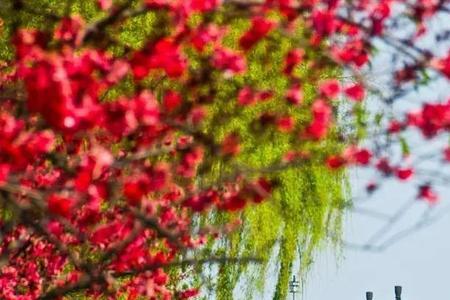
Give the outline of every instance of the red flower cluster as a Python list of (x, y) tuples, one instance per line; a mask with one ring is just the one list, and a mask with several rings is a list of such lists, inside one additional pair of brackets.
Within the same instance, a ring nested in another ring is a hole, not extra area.
[(257, 43), (262, 39), (273, 29), (275, 25), (272, 21), (265, 19), (261, 17), (256, 17), (252, 19), (251, 28), (240, 38), (239, 43), (242, 49), (248, 51)]
[(150, 43), (141, 51), (136, 52), (130, 62), (135, 78), (139, 80), (145, 78), (152, 69), (162, 69), (170, 77), (179, 77), (183, 75), (187, 66), (186, 60), (180, 51), (180, 47), (172, 40), (168, 38), (163, 38), (154, 43)]
[[(347, 2), (334, 0), (269, 0), (261, 2), (206, 0), (148, 0), (120, 5), (112, 1), (99, 0), (97, 17), (50, 15), (52, 22), (38, 30), (22, 24), (24, 17), (17, 18), (4, 33), (12, 32), (11, 46), (15, 54), (0, 63), (0, 189), (2, 201), (0, 255), (7, 259), (0, 267), (0, 299), (34, 300), (43, 297), (58, 299), (60, 291), (77, 291), (93, 298), (162, 299), (188, 299), (200, 294), (198, 286), (189, 286), (192, 270), (185, 268), (168, 273), (167, 266), (189, 265), (191, 251), (213, 242), (223, 231), (197, 221), (199, 216), (219, 212), (239, 212), (269, 199), (276, 188), (280, 172), (303, 164), (320, 162), (332, 169), (350, 166), (374, 167), (382, 178), (389, 177), (403, 181), (419, 179), (420, 172), (412, 163), (385, 159), (387, 153), (378, 142), (373, 150), (356, 145), (361, 129), (345, 128), (350, 120), (362, 127), (367, 122), (360, 104), (368, 93), (363, 76), (377, 38), (382, 41), (392, 16), (398, 9), (421, 26), (441, 9), (434, 1), (412, 1), (393, 9), (400, 0)], [(419, 111), (383, 124), (382, 115), (377, 123), (387, 125), (380, 133), (388, 139), (399, 139), (405, 160), (410, 151), (401, 131), (417, 127), (428, 140), (450, 130), (450, 102), (442, 103), (426, 103)], [(449, 56), (437, 57), (416, 47), (406, 62), (393, 64), (392, 86), (402, 92), (427, 74), (426, 67), (449, 79)], [(122, 40), (122, 31), (140, 17), (150, 18), (155, 25), (138, 44)], [(433, 182), (419, 184), (418, 198), (434, 204), (438, 199)], [(253, 156), (266, 143), (283, 146), (266, 161), (254, 163)], [(348, 84), (335, 75), (344, 67), (357, 75), (354, 83)], [(35, 9), (26, 10), (27, 1), (13, 6), (18, 16), (33, 15)], [(439, 156), (450, 162), (450, 151), (448, 147)], [(341, 110), (340, 95), (350, 99)], [(374, 191), (378, 185), (371, 182), (367, 191)], [(407, 40), (399, 40), (400, 45), (412, 46)], [(254, 69), (264, 73), (262, 80)], [(243, 31), (239, 24), (250, 24)], [(264, 64), (263, 68), (255, 68), (255, 64)], [(187, 288), (178, 286), (186, 281)]]
[(310, 124), (306, 129), (306, 135), (312, 138), (317, 139), (323, 139), (326, 135), (332, 121), (332, 110), (329, 104), (325, 100), (321, 99), (316, 99), (312, 106), (312, 114), (313, 118)]

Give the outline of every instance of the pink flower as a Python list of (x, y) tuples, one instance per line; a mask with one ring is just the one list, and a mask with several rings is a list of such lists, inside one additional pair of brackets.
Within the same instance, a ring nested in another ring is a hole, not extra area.
[(240, 90), (238, 94), (238, 104), (244, 106), (248, 106), (256, 103), (257, 99), (256, 100), (256, 96), (252, 89), (248, 86), (246, 86)]
[(432, 60), (431, 61), (430, 65), (447, 77), (447, 79), (450, 79), (450, 52), (446, 57), (439, 59), (436, 58)]
[(112, 0), (97, 0), (97, 3), (100, 9), (103, 10), (108, 10), (112, 7), (113, 3)]
[(71, 18), (67, 17), (63, 18), (61, 22), (55, 31), (55, 38), (64, 42), (73, 42), (77, 43), (80, 36), (84, 28), (85, 24), (84, 20), (79, 16), (72, 16)]
[(301, 87), (298, 85), (293, 85), (286, 93), (286, 97), (287, 101), (294, 105), (298, 105), (302, 103), (303, 99), (303, 93)]
[(215, 44), (218, 42), (225, 32), (225, 30), (218, 27), (218, 26), (211, 24), (205, 27), (202, 26), (196, 29), (193, 33), (191, 38), (191, 42), (195, 49), (200, 52), (203, 52), (205, 48), (208, 44)]
[(340, 86), (339, 82), (335, 79), (331, 79), (324, 81), (320, 84), (319, 89), (320, 94), (328, 98), (336, 98), (338, 95), (340, 91)]
[(218, 69), (224, 71), (226, 76), (231, 76), (245, 72), (246, 68), (246, 62), (244, 57), (238, 53), (231, 50), (232, 49), (221, 48), (217, 48), (214, 53), (212, 61), (213, 66)]

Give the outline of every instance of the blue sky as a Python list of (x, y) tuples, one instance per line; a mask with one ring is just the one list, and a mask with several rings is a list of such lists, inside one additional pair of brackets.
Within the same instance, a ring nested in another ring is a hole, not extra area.
[[(450, 212), (430, 226), (416, 232), (381, 252), (371, 252), (342, 248), (342, 254), (336, 254), (336, 249), (325, 250), (318, 254), (312, 270), (307, 279), (303, 300), (364, 300), (366, 291), (374, 291), (374, 300), (385, 300), (394, 299), (394, 285), (403, 285), (403, 300), (450, 299)], [(392, 229), (391, 235), (416, 223), (429, 205), (415, 200), (417, 182), (403, 184), (393, 181), (387, 181), (376, 195), (360, 205), (354, 205), (375, 210), (390, 215), (409, 200), (415, 202), (412, 207)], [(383, 223), (373, 218), (353, 212), (348, 212), (345, 224), (344, 240), (360, 244), (365, 242)], [(397, 112), (406, 110), (417, 105), (417, 100), (444, 101), (450, 94), (450, 82), (441, 80), (433, 83), (408, 100), (413, 102), (401, 104)], [(358, 187), (362, 188), (371, 177), (371, 173), (364, 170), (353, 170), (351, 184), (354, 194), (358, 194)], [(449, 141), (445, 140), (436, 143), (431, 143), (415, 137), (413, 132), (408, 135), (420, 146), (423, 153), (439, 151)], [(441, 202), (434, 208), (435, 212), (445, 211), (450, 205), (450, 184), (439, 188)], [(450, 165), (443, 165), (438, 159), (433, 162), (421, 165), (450, 174)]]
[[(323, 300), (327, 299), (346, 300), (356, 300), (365, 299), (365, 291), (373, 291), (375, 300), (381, 299), (385, 300), (394, 299), (393, 287), (398, 284), (403, 286), (403, 299), (410, 300), (449, 299), (450, 291), (449, 279), (450, 275), (450, 239), (449, 235), (450, 223), (450, 217), (445, 217), (433, 225), (415, 233), (404, 240), (379, 253), (368, 252), (345, 249), (341, 257), (336, 257), (335, 251), (325, 251), (318, 256), (315, 264), (308, 278), (303, 299), (310, 300)], [(364, 237), (364, 231), (368, 231), (373, 225), (365, 218), (353, 215), (348, 218), (346, 234), (346, 239), (357, 240)], [(406, 194), (401, 188), (382, 194), (389, 200), (394, 201), (392, 196)], [(405, 218), (404, 223), (416, 221), (417, 214), (412, 213), (409, 217)]]
[[(341, 254), (336, 254), (336, 249), (327, 249), (318, 254), (312, 270), (308, 275), (302, 299), (307, 300), (365, 300), (365, 291), (374, 291), (374, 300), (394, 300), (394, 285), (403, 285), (402, 299), (409, 300), (450, 299), (450, 214), (447, 214), (437, 222), (430, 226), (418, 231), (381, 252), (372, 252), (353, 250), (344, 247)], [(369, 199), (363, 206), (385, 213), (390, 214), (407, 201), (414, 201), (416, 194), (414, 183), (406, 184), (388, 182), (376, 195), (373, 199)], [(445, 101), (450, 96), (450, 83), (445, 80), (439, 80), (422, 89), (416, 94), (410, 96), (394, 106), (394, 115), (418, 106), (423, 100), (432, 101)], [(363, 244), (382, 224), (377, 220), (355, 213), (348, 212), (345, 224), (344, 240)], [(418, 202), (413, 205), (411, 210), (392, 229), (392, 234), (413, 225), (427, 208), (425, 204)], [(351, 185), (357, 195), (357, 188), (363, 186), (371, 177), (370, 173), (363, 171), (355, 171), (352, 175)], [(438, 211), (443, 210), (450, 205), (450, 184), (440, 187), (441, 203), (434, 209)], [(416, 139), (411, 132), (408, 138), (413, 138), (422, 151), (440, 151), (435, 143)], [(450, 174), (450, 166), (442, 165), (438, 160), (433, 163), (427, 163), (423, 166)], [(450, 25), (447, 20), (439, 18), (431, 27), (433, 31), (439, 31)], [(446, 44), (433, 49), (438, 53), (445, 53), (450, 45)], [(368, 106), (376, 110), (376, 99)], [(381, 75), (386, 64), (379, 63)], [(425, 46), (429, 46), (432, 40), (424, 40)], [(445, 145), (449, 140), (444, 140), (441, 144)]]

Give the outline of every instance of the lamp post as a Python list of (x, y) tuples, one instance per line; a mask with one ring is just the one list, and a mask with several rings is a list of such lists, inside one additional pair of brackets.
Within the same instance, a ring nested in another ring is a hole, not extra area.
[(395, 297), (396, 297), (395, 299), (397, 300), (401, 300), (402, 287), (400, 286), (395, 286)]
[[(395, 300), (401, 300), (402, 287), (400, 286), (395, 286), (395, 290), (394, 288), (395, 294)], [(373, 292), (368, 291), (367, 293), (366, 291), (366, 300), (373, 300)], [(294, 278), (295, 280), (295, 277)]]
[(299, 293), (298, 292), (299, 283), (300, 282), (296, 281), (296, 277), (294, 274), (292, 281), (289, 282), (289, 292), (292, 293), (292, 299), (295, 300), (295, 294)]

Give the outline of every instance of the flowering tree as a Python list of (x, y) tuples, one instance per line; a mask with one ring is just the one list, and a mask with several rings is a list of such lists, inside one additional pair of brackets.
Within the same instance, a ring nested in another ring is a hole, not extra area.
[[(448, 52), (436, 53), (434, 44), (447, 45), (448, 31), (434, 33), (436, 41), (422, 48), (420, 38), (427, 35), (427, 22), (449, 12), (448, 1), (339, 1), (327, 0), (291, 1), (287, 0), (247, 1), (229, 0), (43, 1), (12, 0), (1, 2), (0, 145), (1, 260), (0, 271), (0, 299), (108, 298), (113, 299), (184, 299), (197, 296), (202, 283), (195, 275), (202, 273), (201, 265), (214, 263), (232, 265), (258, 263), (262, 257), (258, 252), (236, 249), (223, 255), (212, 252), (214, 242), (236, 230), (245, 219), (245, 213), (283, 196), (283, 190), (297, 173), (323, 168), (330, 179), (322, 186), (310, 183), (303, 192), (341, 186), (344, 166), (373, 166), (385, 178), (391, 175), (405, 181), (413, 175), (413, 168), (395, 164), (385, 157), (392, 145), (401, 145), (406, 158), (411, 151), (401, 132), (416, 126), (428, 140), (446, 132), (450, 123), (450, 103), (425, 104), (420, 111), (408, 114), (406, 118), (386, 121), (383, 114), (375, 118), (379, 134), (368, 132), (364, 103), (367, 94), (378, 93), (363, 74), (371, 71), (371, 61), (379, 42), (394, 48), (389, 95), (382, 95), (387, 107), (419, 85), (427, 84), (431, 75), (450, 78), (450, 57)], [(438, 200), (430, 182), (424, 181), (418, 188), (418, 197), (432, 203)], [(290, 255), (284, 264), (275, 298), (284, 299)], [(303, 211), (301, 198), (295, 206), (278, 205), (287, 218), (295, 218), (289, 211)], [(333, 213), (316, 221), (325, 229), (332, 223)], [(364, 138), (373, 138), (373, 149), (357, 145)], [(322, 197), (337, 209), (342, 210), (346, 203)], [(220, 223), (210, 221), (216, 215), (225, 216)], [(295, 244), (286, 244), (286, 248), (295, 251)], [(377, 185), (370, 183), (367, 190), (373, 191)], [(401, 22), (407, 22), (411, 28), (407, 30)]]

